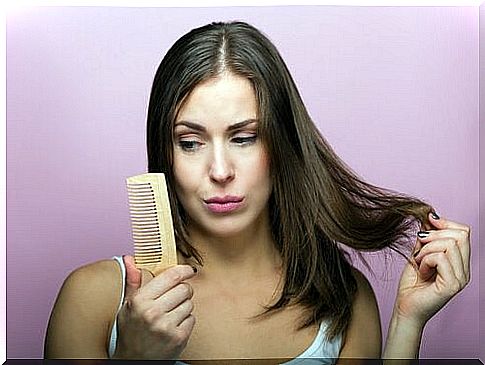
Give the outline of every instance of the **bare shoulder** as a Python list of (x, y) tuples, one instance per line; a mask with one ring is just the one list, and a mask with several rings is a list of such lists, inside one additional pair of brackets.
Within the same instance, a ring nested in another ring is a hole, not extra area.
[(121, 277), (121, 271), (118, 264), (115, 260), (101, 260), (80, 267), (71, 272), (63, 283), (58, 299), (61, 299), (61, 295), (67, 296), (66, 300), (72, 298), (76, 300), (76, 305), (91, 304), (85, 309), (89, 309), (95, 312), (100, 313), (103, 309), (110, 310), (117, 306), (120, 298), (122, 288)]
[(79, 267), (71, 272), (65, 280), (59, 292), (50, 317), (45, 343), (45, 358), (67, 358), (84, 357), (101, 358), (106, 357), (106, 347), (108, 335), (117, 312), (122, 289), (121, 276), (121, 271), (118, 264), (115, 260), (102, 260)]
[(371, 285), (368, 280), (363, 273), (356, 268), (352, 267), (352, 272), (357, 283), (357, 295), (354, 303), (354, 307), (359, 304), (363, 304), (362, 301), (364, 301), (368, 303), (371, 302), (377, 306), (374, 292)]
[(348, 328), (340, 355), (341, 358), (350, 358), (354, 357), (365, 358), (379, 358), (381, 354), (381, 348), (382, 344), (380, 318), (377, 302), (373, 289), (366, 277), (358, 270), (353, 267), (352, 271), (357, 283), (357, 291), (352, 308), (352, 318)]
[(74, 299), (76, 302), (71, 304), (78, 306), (83, 306), (85, 311), (89, 311), (91, 315), (95, 316), (100, 319), (111, 322), (112, 315), (114, 315), (117, 310), (121, 296), (122, 285), (121, 278), (121, 271), (118, 263), (114, 260), (101, 260), (80, 267), (70, 273), (64, 282), (58, 300), (60, 299), (63, 293), (69, 299)]
[(81, 290), (93, 290), (98, 291), (101, 296), (111, 295), (116, 287), (120, 292), (121, 288), (121, 284), (120, 280), (121, 276), (121, 271), (118, 263), (114, 260), (102, 260), (84, 265), (72, 271), (64, 282), (63, 286), (76, 286), (76, 289)]

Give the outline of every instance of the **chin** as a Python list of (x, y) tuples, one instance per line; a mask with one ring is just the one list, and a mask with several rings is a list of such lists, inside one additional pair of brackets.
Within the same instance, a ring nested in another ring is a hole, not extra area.
[(210, 235), (218, 238), (222, 238), (227, 239), (227, 238), (236, 237), (241, 235), (248, 230), (248, 227), (236, 225), (237, 224), (221, 224), (216, 227), (211, 227), (205, 231)]
[(212, 220), (204, 222), (197, 224), (198, 229), (202, 231), (207, 235), (222, 239), (235, 238), (246, 233), (257, 226), (256, 222), (245, 222), (240, 219), (235, 219), (231, 217), (227, 217), (227, 219), (222, 219)]

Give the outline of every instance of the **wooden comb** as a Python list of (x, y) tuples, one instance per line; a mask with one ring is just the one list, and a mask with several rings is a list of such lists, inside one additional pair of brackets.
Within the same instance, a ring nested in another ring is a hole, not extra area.
[(128, 193), (134, 249), (134, 256), (136, 268), (145, 269), (155, 276), (171, 266), (177, 265), (177, 254), (169, 200), (168, 195), (165, 178), (163, 173), (148, 173), (130, 177), (126, 179)]

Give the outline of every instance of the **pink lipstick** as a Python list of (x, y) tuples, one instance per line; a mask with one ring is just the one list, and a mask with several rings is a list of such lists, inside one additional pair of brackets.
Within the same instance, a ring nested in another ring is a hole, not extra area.
[(226, 196), (222, 197), (213, 197), (204, 201), (207, 207), (211, 212), (216, 213), (227, 213), (232, 212), (236, 210), (242, 206), (244, 198), (236, 196)]

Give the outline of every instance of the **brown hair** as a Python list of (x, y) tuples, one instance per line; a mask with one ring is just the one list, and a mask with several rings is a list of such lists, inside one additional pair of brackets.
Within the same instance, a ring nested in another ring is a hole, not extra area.
[(270, 165), (273, 188), (269, 203), (272, 234), (283, 260), (285, 273), (283, 290), (275, 304), (267, 307), (263, 314), (267, 314), (291, 304), (301, 304), (308, 310), (300, 328), (325, 320), (330, 320), (329, 339), (346, 330), (351, 318), (353, 301), (357, 288), (350, 264), (341, 245), (360, 251), (373, 251), (389, 248), (406, 256), (405, 249), (411, 241), (410, 232), (417, 222), (423, 224), (432, 208), (421, 200), (372, 185), (363, 181), (337, 156), (311, 120), (286, 65), (275, 47), (265, 35), (251, 25), (241, 22), (218, 22), (194, 29), (180, 38), (168, 51), (156, 72), (150, 97), (147, 125), (148, 172), (164, 172), (167, 178), (172, 209), (176, 236), (179, 250), (187, 257), (192, 257), (202, 265), (202, 258), (190, 242), (186, 227), (186, 214), (175, 193), (172, 167), (173, 127), (177, 111), (184, 99), (199, 83), (227, 72), (247, 78), (253, 85), (259, 105), (260, 132), (270, 157)]

